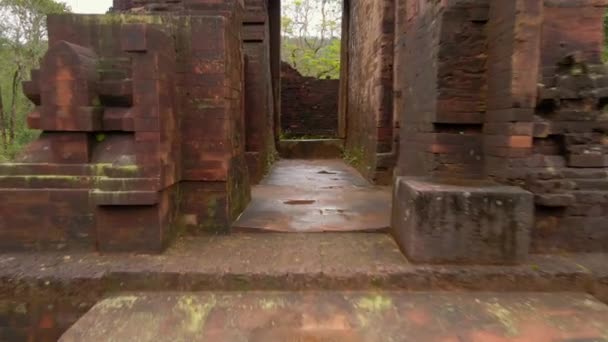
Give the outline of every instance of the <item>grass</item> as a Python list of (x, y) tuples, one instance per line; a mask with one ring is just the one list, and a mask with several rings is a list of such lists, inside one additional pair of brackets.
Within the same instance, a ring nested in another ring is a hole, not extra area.
[(280, 138), (282, 140), (311, 140), (330, 139), (334, 139), (338, 138), (334, 135), (324, 134), (300, 134), (294, 133), (287, 131), (281, 131)]
[(348, 164), (356, 168), (360, 166), (363, 162), (364, 153), (362, 149), (346, 149), (343, 154), (343, 160)]

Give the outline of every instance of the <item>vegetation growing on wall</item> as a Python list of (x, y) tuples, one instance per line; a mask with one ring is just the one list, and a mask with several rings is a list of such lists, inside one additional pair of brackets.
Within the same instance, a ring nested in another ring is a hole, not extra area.
[(288, 63), (303, 75), (309, 77), (338, 79), (340, 72), (340, 52), (341, 42), (340, 38), (342, 21), (342, 0), (285, 0), (282, 4), (282, 59)]
[(23, 95), (21, 83), (29, 78), (30, 71), (38, 66), (39, 61), (46, 51), (47, 45), (46, 14), (59, 13), (70, 11), (66, 5), (53, 0), (0, 0), (0, 61), (0, 123), (0, 161), (9, 160), (26, 144), (37, 136), (38, 132), (28, 129), (26, 123), (26, 117), (33, 107), (29, 100)]

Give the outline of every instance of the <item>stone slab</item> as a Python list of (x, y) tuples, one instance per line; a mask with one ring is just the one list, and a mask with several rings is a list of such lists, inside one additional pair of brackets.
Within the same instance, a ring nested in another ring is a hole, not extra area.
[[(6, 253), (0, 255), (0, 341), (55, 340), (97, 302), (110, 294), (128, 291), (306, 291), (331, 290), (335, 291), (372, 290), (397, 291), (419, 291), (578, 292), (591, 294), (608, 303), (608, 267), (608, 254), (570, 255), (531, 255), (525, 264), (515, 266), (415, 265), (409, 263), (390, 236), (382, 234), (338, 233), (308, 234), (267, 234), (241, 234), (180, 238), (162, 255), (113, 254), (102, 255), (85, 252), (68, 252)], [(9, 322), (9, 326), (2, 326), (1, 322)]]
[(340, 139), (294, 139), (292, 140), (281, 140), (279, 146), (279, 153), (282, 158), (293, 159), (332, 159), (342, 157), (344, 141)]
[(451, 293), (361, 292), (239, 292), (220, 292), (192, 293), (135, 293), (118, 295), (99, 302), (60, 338), (61, 342), (84, 341), (194, 341), (199, 340), (222, 341), (427, 341), (521, 341), (538, 342), (561, 341), (608, 341), (608, 307), (586, 295), (567, 293), (545, 294), (521, 293)]
[(298, 159), (288, 160), (284, 159), (275, 163), (274, 167), (261, 183), (262, 185), (281, 186), (285, 186), (310, 189), (316, 191), (330, 189), (334, 187), (369, 187), (370, 183), (364, 178), (355, 169), (348, 165), (341, 159), (309, 160)]
[(76, 294), (80, 293), (155, 290), (301, 290), (322, 289), (349, 290), (380, 288), (385, 289), (430, 290), (509, 291), (575, 291), (592, 293), (595, 280), (606, 279), (607, 254), (569, 255), (531, 255), (525, 263), (517, 266), (425, 265), (413, 265), (405, 258), (392, 238), (385, 234), (336, 233), (310, 234), (242, 234), (180, 238), (161, 255), (114, 254), (102, 255), (84, 252), (72, 253), (61, 252), (15, 253), (0, 254), (0, 299), (11, 299), (31, 293), (39, 297), (44, 293)]
[(394, 191), (392, 226), (392, 232), (397, 242), (410, 261), (418, 263), (517, 264), (527, 258), (530, 242), (530, 230), (533, 224), (534, 207), (532, 194), (519, 188), (483, 183), (463, 183), (459, 184), (441, 183), (418, 178), (399, 178)]
[(391, 196), (389, 187), (372, 186), (355, 171), (341, 160), (280, 160), (261, 184), (254, 187), (252, 195), (253, 200), (233, 226), (232, 231), (260, 232), (264, 231), (287, 232), (333, 232), (360, 231), (367, 232), (388, 230), (390, 219)]

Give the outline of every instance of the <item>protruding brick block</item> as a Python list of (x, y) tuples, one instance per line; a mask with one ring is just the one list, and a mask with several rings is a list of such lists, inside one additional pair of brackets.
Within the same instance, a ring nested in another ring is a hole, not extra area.
[(392, 227), (392, 233), (404, 253), (412, 262), (419, 263), (511, 264), (517, 264), (527, 256), (530, 243), (530, 230), (533, 224), (534, 206), (532, 194), (519, 188), (477, 182), (473, 184), (448, 184), (416, 178), (398, 178), (394, 192)]

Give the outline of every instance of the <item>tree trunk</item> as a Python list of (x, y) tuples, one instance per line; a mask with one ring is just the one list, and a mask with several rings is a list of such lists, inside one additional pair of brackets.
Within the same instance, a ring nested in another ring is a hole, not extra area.
[(10, 115), (8, 119), (8, 143), (14, 144), (15, 136), (15, 120), (17, 108), (16, 107), (19, 87), (18, 87), (20, 79), (21, 69), (19, 65), (13, 76), (12, 85), (12, 89), (11, 108)]
[(0, 87), (0, 125), (1, 143), (2, 151), (6, 151), (8, 146), (7, 141), (6, 129), (5, 122), (6, 122), (5, 118), (5, 114), (3, 102), (3, 97), (2, 90)]

